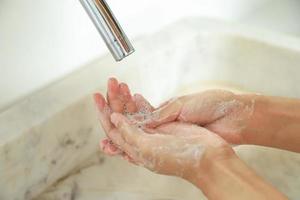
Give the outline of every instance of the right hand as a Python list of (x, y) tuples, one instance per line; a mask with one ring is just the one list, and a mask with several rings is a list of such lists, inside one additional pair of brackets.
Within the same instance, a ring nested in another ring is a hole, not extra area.
[(245, 143), (245, 130), (254, 111), (254, 106), (255, 100), (244, 96), (238, 96), (231, 92), (222, 90), (209, 90), (204, 92), (195, 94), (178, 97), (167, 102), (154, 111), (149, 120), (142, 122), (147, 126), (153, 128), (160, 126), (160, 125), (175, 121), (178, 121), (196, 124), (206, 128), (222, 137), (228, 142), (234, 144), (241, 144)]
[(119, 113), (113, 113), (110, 119), (114, 126), (107, 134), (112, 141), (132, 159), (130, 161), (138, 165), (142, 165), (150, 170), (160, 174), (169, 175), (174, 175), (185, 179), (195, 184), (196, 185), (208, 170), (207, 169), (213, 162), (235, 158), (236, 156), (230, 145), (219, 136), (204, 128), (192, 124), (176, 122), (163, 125), (155, 129), (142, 129), (131, 123), (126, 117)]

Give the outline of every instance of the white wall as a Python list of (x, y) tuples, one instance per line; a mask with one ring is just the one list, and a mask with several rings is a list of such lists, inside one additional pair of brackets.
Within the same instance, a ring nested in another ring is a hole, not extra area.
[[(100, 37), (80, 4), (78, 0), (0, 0), (0, 111), (7, 107), (13, 102), (34, 91), (52, 82), (76, 69), (83, 64), (107, 52), (106, 48)], [(107, 0), (118, 19), (128, 35), (131, 39), (139, 35), (148, 33), (159, 29), (165, 25), (182, 17), (195, 16), (208, 16), (237, 21), (269, 0), (189, 0), (182, 1), (176, 0)]]

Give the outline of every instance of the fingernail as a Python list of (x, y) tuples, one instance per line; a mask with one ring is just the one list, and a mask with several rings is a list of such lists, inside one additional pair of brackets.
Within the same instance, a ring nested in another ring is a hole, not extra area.
[(111, 77), (110, 76), (109, 81), (116, 81), (118, 80), (114, 77)]
[(131, 97), (130, 90), (127, 84), (126, 83), (122, 83), (118, 86), (120, 86), (120, 91), (126, 95)]
[(125, 87), (124, 83), (120, 83), (119, 86), (120, 90), (122, 93), (126, 93), (126, 85)]
[(114, 83), (118, 84), (118, 82), (116, 78), (112, 77), (110, 79), (109, 77), (108, 84), (109, 85), (113, 85)]
[(127, 86), (127, 84), (123, 82), (122, 82), (119, 84), (120, 88), (125, 89)]

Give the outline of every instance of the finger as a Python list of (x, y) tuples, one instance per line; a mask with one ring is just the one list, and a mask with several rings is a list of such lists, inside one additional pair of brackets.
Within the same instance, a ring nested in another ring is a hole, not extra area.
[(114, 145), (110, 144), (109, 144), (106, 146), (105, 147), (103, 151), (108, 155), (113, 156), (119, 155), (123, 153), (123, 151), (119, 149), (119, 148)]
[(104, 108), (106, 104), (106, 102), (103, 96), (101, 96), (103, 95), (99, 93), (95, 93), (94, 96), (94, 101), (97, 107), (98, 111), (101, 111), (99, 112), (103, 111)]
[(119, 149), (123, 151), (122, 155), (124, 152), (128, 155), (134, 160), (137, 162), (139, 162), (139, 158), (138, 155), (139, 153), (135, 147), (128, 144), (124, 139), (120, 133), (116, 128), (115, 130), (110, 132), (110, 137), (113, 143), (117, 145)]
[(151, 117), (145, 122), (145, 125), (152, 128), (157, 127), (162, 124), (174, 121), (176, 121), (176, 120), (180, 114), (183, 104), (180, 99), (176, 99), (172, 101), (171, 101), (165, 105), (160, 108), (156, 110), (151, 113)]
[(101, 150), (104, 150), (105, 146), (109, 143), (109, 140), (107, 139), (103, 139), (105, 140), (101, 140), (99, 144)]
[(115, 125), (123, 139), (129, 144), (135, 146), (133, 147), (137, 147), (140, 145), (139, 142), (140, 139), (145, 136), (145, 133), (139, 129), (134, 126), (129, 124), (126, 118), (122, 115), (117, 113), (113, 113), (111, 116), (111, 120), (114, 125)]
[(126, 101), (127, 101), (131, 100), (131, 96), (132, 98), (128, 85), (125, 83), (121, 83), (120, 82), (119, 87), (120, 95), (121, 93), (123, 99)]
[[(136, 161), (151, 170), (156, 170), (158, 166), (157, 160), (166, 158), (168, 156), (168, 152), (164, 152), (161, 148), (156, 148), (158, 147), (167, 145), (170, 141), (170, 136), (163, 135), (159, 134), (149, 135), (132, 125), (128, 123), (125, 117), (117, 113), (112, 113), (111, 119), (115, 126), (117, 127), (120, 134), (125, 142), (123, 150), (129, 155)], [(124, 149), (128, 148), (129, 151)], [(130, 152), (130, 150), (133, 151), (134, 152)]]
[(155, 170), (156, 166), (156, 161), (158, 156), (162, 156), (162, 153), (159, 153), (160, 149), (155, 148), (158, 142), (162, 143), (160, 140), (162, 135), (156, 134), (148, 138), (146, 133), (133, 126), (128, 123), (125, 117), (119, 114), (114, 113), (111, 118), (113, 122), (117, 128), (124, 141), (122, 146), (122, 150), (128, 154), (134, 161), (134, 162), (147, 168), (151, 170)]
[(111, 140), (107, 139), (105, 139), (100, 142), (100, 147), (103, 152), (108, 155), (113, 156), (122, 154), (123, 151), (122, 151), (111, 142)]
[(113, 127), (111, 122), (110, 121), (110, 116), (111, 112), (109, 107), (106, 102), (104, 98), (100, 93), (96, 93), (95, 95), (94, 93), (94, 99), (97, 109), (99, 113), (99, 116), (100, 122), (103, 128), (106, 133), (107, 134), (112, 128)]
[(178, 135), (185, 134), (187, 133), (178, 130), (178, 123), (180, 122), (172, 122), (165, 124), (159, 126), (154, 129), (161, 133), (167, 135), (173, 135), (177, 136)]
[(154, 107), (141, 95), (139, 94), (135, 94), (133, 98), (135, 102), (137, 109), (138, 112), (147, 113), (153, 112), (154, 111)]
[(197, 143), (197, 142), (201, 141), (201, 143), (206, 144), (212, 144), (217, 146), (218, 144), (226, 142), (219, 137), (219, 136), (207, 129), (197, 125), (186, 123), (178, 122), (174, 122), (176, 123), (171, 123), (164, 125), (163, 125), (157, 129), (157, 130), (166, 135), (173, 135), (179, 137), (193, 139), (191, 140)]
[(108, 88), (107, 86), (108, 90), (107, 92), (108, 98), (108, 102), (112, 101), (118, 97), (119, 91), (119, 87), (118, 82), (116, 78), (109, 78), (108, 83)]
[(123, 113), (125, 104), (124, 103), (121, 99), (116, 99), (112, 101), (110, 101), (109, 105), (111, 108), (113, 112), (122, 113)]
[(133, 158), (126, 154), (123, 154), (122, 157), (127, 161), (133, 164), (138, 165), (138, 164)]
[(198, 136), (202, 133), (205, 132), (203, 128), (193, 124), (184, 123), (180, 122), (174, 122), (170, 123), (164, 124), (154, 129), (161, 133), (166, 135), (183, 136)]
[(123, 101), (125, 105), (124, 104), (124, 108), (123, 112), (126, 113), (124, 112), (132, 113), (136, 112), (136, 106), (131, 95), (128, 85), (126, 83), (122, 83), (118, 85), (120, 86), (119, 87), (121, 98)]
[(113, 111), (113, 112), (117, 112), (121, 113), (123, 112), (124, 104), (122, 100), (122, 99), (119, 98), (120, 95), (119, 86), (117, 79), (113, 78), (110, 78), (108, 81), (108, 85), (107, 98), (109, 106), (110, 106)]

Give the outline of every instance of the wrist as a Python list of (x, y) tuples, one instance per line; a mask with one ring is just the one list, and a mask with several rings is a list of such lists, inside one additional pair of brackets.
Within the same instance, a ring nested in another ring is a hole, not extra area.
[(193, 170), (194, 172), (189, 181), (201, 189), (207, 185), (211, 185), (209, 184), (208, 184), (212, 177), (216, 176), (214, 175), (218, 173), (219, 173), (219, 166), (221, 166), (225, 163), (231, 163), (235, 162), (238, 158), (233, 149), (229, 145), (225, 144), (216, 149), (212, 148), (211, 150), (207, 150), (203, 156), (197, 168)]
[(243, 135), (245, 144), (263, 144), (267, 141), (269, 140), (268, 135), (269, 130), (268, 130), (272, 125), (272, 120), (271, 122), (272, 115), (269, 111), (270, 102), (268, 100), (265, 96), (255, 95), (249, 94), (251, 95), (244, 95), (243, 98), (248, 99), (248, 102), (252, 97), (254, 100), (254, 110), (252, 116), (249, 118), (246, 129), (244, 130)]
[[(201, 165), (197, 170), (195, 173), (196, 175), (196, 179), (192, 181), (194, 184), (205, 192), (206, 190), (210, 190), (210, 185), (211, 187), (213, 181), (212, 177), (215, 177), (221, 174), (223, 170), (227, 171), (226, 168), (230, 169), (232, 167), (230, 167), (234, 162), (238, 162), (235, 160), (238, 159), (237, 155), (235, 154), (233, 150), (232, 149), (233, 153), (229, 153), (226, 157), (224, 156), (216, 158), (217, 159), (205, 157), (202, 160)], [(224, 168), (222, 167), (220, 166), (224, 166)], [(226, 165), (224, 164), (227, 163)]]
[(285, 149), (300, 152), (300, 146), (298, 141), (300, 129), (300, 101), (295, 99), (284, 98), (278, 97), (271, 97), (259, 95), (244, 95), (243, 99), (244, 98), (249, 100), (254, 99), (255, 104), (253, 113), (248, 122), (245, 130), (243, 133), (244, 142), (247, 144), (259, 145), (272, 147)]
[(280, 193), (269, 184), (263, 180), (251, 169), (247, 167), (243, 161), (239, 159), (237, 155), (234, 153), (229, 156), (221, 159), (210, 160), (209, 162), (206, 162), (204, 168), (200, 169), (197, 174), (198, 180), (193, 182), (205, 195), (209, 199), (225, 199), (223, 200), (231, 199), (229, 200), (236, 199), (286, 199), (285, 196)]
[(237, 138), (236, 141), (228, 141), (230, 142), (241, 145), (244, 144), (250, 144), (252, 140), (253, 134), (253, 128), (257, 128), (256, 124), (253, 124), (253, 121), (256, 121), (258, 111), (259, 113), (260, 111), (260, 107), (258, 110), (258, 101), (259, 95), (251, 94), (234, 94), (234, 95), (233, 99), (238, 102), (238, 103), (235, 109), (230, 113), (234, 118), (234, 123), (232, 123), (234, 128), (232, 132), (235, 136)]

